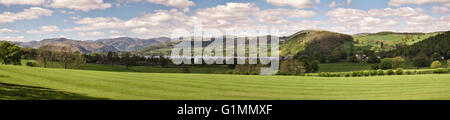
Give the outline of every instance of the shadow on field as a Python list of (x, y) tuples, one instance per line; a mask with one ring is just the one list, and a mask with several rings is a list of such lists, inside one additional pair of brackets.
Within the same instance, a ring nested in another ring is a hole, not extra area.
[(98, 98), (86, 96), (80, 94), (72, 93), (67, 92), (57, 91), (53, 89), (39, 87), (25, 86), (12, 84), (2, 83), (0, 81), (0, 100), (106, 100), (103, 98)]

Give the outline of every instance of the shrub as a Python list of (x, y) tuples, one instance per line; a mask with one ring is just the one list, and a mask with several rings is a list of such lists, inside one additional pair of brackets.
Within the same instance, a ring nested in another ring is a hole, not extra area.
[(255, 71), (254, 71), (249, 74), (253, 75), (258, 75), (259, 73)]
[(413, 73), (410, 71), (405, 71), (405, 74), (410, 75)]
[(370, 72), (368, 71), (363, 71), (363, 75), (367, 77), (370, 76)]
[(358, 74), (359, 77), (364, 76), (364, 71), (359, 71)]
[(403, 69), (401, 68), (397, 68), (395, 72), (397, 75), (402, 75), (403, 73)]
[(383, 58), (379, 66), (380, 69), (384, 69), (385, 70), (393, 68), (392, 67), (392, 59), (386, 58), (384, 60)]
[(372, 64), (371, 67), (374, 71), (375, 70), (379, 69), (379, 64)]
[(392, 68), (399, 68), (403, 66), (405, 60), (403, 60), (405, 59), (399, 56), (392, 59)]
[(224, 73), (227, 74), (233, 74), (233, 71), (232, 70), (228, 70)]
[(433, 73), (441, 74), (442, 73), (448, 73), (448, 69), (442, 68), (437, 69), (433, 70)]
[(433, 61), (435, 62), (432, 62), (431, 67), (432, 68), (434, 69), (439, 68), (442, 66), (441, 62), (437, 61)]
[(38, 67), (38, 64), (34, 62), (26, 62), (26, 66), (34, 67)]
[(376, 76), (378, 74), (376, 70), (371, 70), (370, 73), (371, 76)]
[(359, 73), (357, 71), (353, 71), (352, 74), (353, 77), (357, 77)]
[(395, 72), (391, 69), (388, 69), (386, 72), (387, 75), (393, 75), (394, 73)]
[(378, 71), (377, 69), (377, 73), (379, 76), (383, 76), (384, 75), (384, 71), (380, 69)]
[(351, 77), (351, 73), (345, 73), (345, 77)]

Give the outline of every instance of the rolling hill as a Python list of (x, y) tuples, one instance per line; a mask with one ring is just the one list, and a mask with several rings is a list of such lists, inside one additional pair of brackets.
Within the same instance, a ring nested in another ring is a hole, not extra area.
[(334, 50), (341, 49), (345, 51), (350, 51), (352, 48), (353, 44), (353, 40), (351, 36), (343, 34), (333, 32), (316, 30), (305, 30), (296, 33), (288, 37), (288, 38), (280, 47), (281, 52), (281, 56), (297, 56), (302, 53), (309, 54), (312, 52), (319, 52), (322, 54), (326, 55), (330, 55)]
[(59, 50), (63, 47), (67, 47), (71, 49), (73, 51), (78, 51), (84, 53), (104, 52), (113, 51), (115, 52), (120, 50), (118, 50), (112, 46), (103, 44), (103, 43), (98, 42), (84, 41), (73, 40), (64, 38), (55, 38), (51, 39), (46, 39), (36, 42), (31, 43), (33, 44), (27, 43), (17, 43), (20, 45), (26, 47), (38, 48), (42, 46), (47, 45), (52, 46), (55, 51), (58, 50)]
[(170, 41), (170, 38), (164, 37), (148, 39), (144, 39), (125, 37), (118, 37), (120, 38), (104, 39), (100, 39), (95, 41), (98, 42), (108, 45), (113, 46), (120, 51), (135, 51), (146, 47), (151, 45), (164, 43)]
[(91, 40), (84, 41), (67, 39), (68, 38), (57, 38), (45, 39), (40, 41), (20, 42), (13, 42), (23, 47), (34, 48), (38, 48), (42, 46), (47, 45), (52, 46), (54, 50), (58, 50), (63, 47), (69, 47), (73, 51), (79, 51), (83, 53), (99, 53), (113, 51), (111, 52), (128, 51), (135, 51), (146, 47), (151, 45), (164, 43), (170, 41), (170, 38), (164, 37), (148, 39), (144, 39), (124, 37), (119, 37), (119, 38)]
[(370, 49), (377, 52), (382, 51), (387, 51), (396, 49), (396, 45), (398, 44), (402, 44), (411, 45), (438, 34), (442, 32), (422, 33), (406, 33), (386, 32), (379, 32), (377, 33), (362, 33), (353, 35), (353, 37), (355, 41), (355, 46), (363, 48)]

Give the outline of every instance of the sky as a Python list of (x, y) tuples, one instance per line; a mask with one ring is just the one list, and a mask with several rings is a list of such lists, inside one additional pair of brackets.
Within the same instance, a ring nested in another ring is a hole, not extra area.
[(93, 40), (106, 38), (127, 37), (147, 38), (162, 37), (169, 37), (175, 29), (186, 29), (191, 32), (194, 28), (194, 23), (201, 23), (203, 28), (214, 28), (222, 31), (240, 29), (254, 29), (275, 28), (279, 30), (281, 35), (289, 35), (305, 29), (317, 29), (349, 34), (382, 32), (383, 31), (406, 32), (425, 32), (446, 31), (450, 30), (450, 0), (0, 0), (0, 40), (25, 42), (30, 41), (61, 37), (78, 40)]

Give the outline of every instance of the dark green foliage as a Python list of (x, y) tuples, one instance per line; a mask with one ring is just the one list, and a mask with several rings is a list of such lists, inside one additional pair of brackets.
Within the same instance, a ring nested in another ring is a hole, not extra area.
[(363, 75), (367, 77), (370, 76), (370, 72), (368, 71), (363, 71)]
[(409, 75), (414, 74), (410, 71), (405, 71), (405, 74)]
[(392, 52), (397, 56), (417, 56), (422, 53), (428, 56), (432, 56), (432, 54), (436, 53), (438, 53), (433, 56), (437, 57), (434, 59), (438, 59), (437, 56), (440, 55), (444, 56), (446, 58), (450, 58), (450, 54), (448, 54), (450, 51), (450, 39), (449, 41), (450, 35), (450, 31), (446, 31), (448, 32), (441, 33), (435, 36), (426, 39), (409, 46), (400, 46), (394, 51)]
[(421, 54), (419, 55), (415, 57), (414, 57), (413, 61), (413, 65), (416, 67), (428, 67), (431, 63), (430, 59), (424, 54)]
[(371, 76), (375, 76), (379, 73), (375, 70), (371, 70), (370, 73)]
[(392, 59), (386, 58), (384, 59), (382, 59), (380, 64), (379, 67), (381, 69), (388, 70), (386, 69), (391, 69), (392, 67)]
[(38, 67), (38, 64), (34, 62), (26, 62), (26, 66), (33, 67)]
[(351, 77), (351, 73), (345, 73), (345, 77)]
[(433, 73), (441, 74), (444, 73), (448, 73), (448, 69), (444, 68), (441, 68), (433, 70)]
[(403, 73), (403, 69), (401, 68), (397, 68), (395, 72), (397, 75), (402, 75)]
[(395, 74), (393, 70), (392, 69), (388, 69), (386, 72), (387, 75), (394, 75)]
[(377, 75), (381, 76), (385, 75), (384, 71), (380, 69), (378, 70), (377, 71)]
[(372, 64), (371, 67), (373, 70), (378, 70), (379, 68), (379, 64)]
[(380, 63), (382, 61), (380, 59), (375, 56), (370, 56), (368, 60), (368, 63), (372, 64), (376, 63)]
[(20, 47), (12, 43), (8, 42), (0, 42), (0, 59), (2, 62), (2, 64), (6, 64), (6, 65), (10, 64), (17, 65), (21, 65), (21, 57), (22, 55)]

